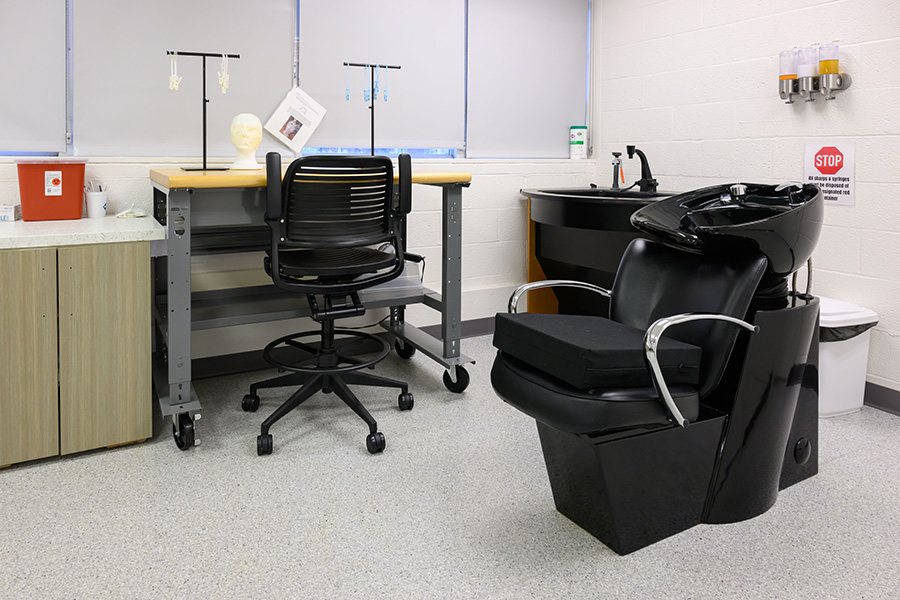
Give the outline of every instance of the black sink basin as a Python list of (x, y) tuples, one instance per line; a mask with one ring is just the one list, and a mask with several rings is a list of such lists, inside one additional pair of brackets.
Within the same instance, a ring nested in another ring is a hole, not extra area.
[(530, 216), (533, 221), (545, 224), (579, 228), (635, 232), (629, 220), (632, 213), (639, 208), (662, 198), (670, 197), (672, 193), (658, 192), (654, 193), (631, 190), (627, 191), (604, 188), (554, 188), (550, 189), (524, 189), (519, 192), (530, 199)]
[(822, 227), (824, 206), (821, 192), (816, 186), (793, 184), (779, 186), (756, 184), (727, 184), (700, 189), (664, 199), (641, 208), (632, 215), (631, 222), (639, 230), (650, 233), (678, 246), (705, 253), (758, 251), (768, 258), (767, 278), (782, 278), (794, 272), (808, 260), (814, 250)]
[[(672, 194), (663, 192), (651, 193), (634, 190), (625, 191), (591, 187), (573, 188), (522, 189), (521, 194), (529, 198), (529, 247), (528, 280), (567, 279), (588, 282), (604, 288), (611, 288), (622, 254), (630, 242), (642, 234), (631, 225), (630, 216), (640, 208)], [(535, 311), (544, 310), (566, 314), (589, 314), (609, 316), (608, 300), (596, 294), (573, 288), (556, 288), (546, 291), (551, 301)], [(531, 299), (529, 306), (537, 306), (537, 301)]]
[(601, 199), (651, 199), (671, 196), (671, 193), (661, 192), (644, 192), (637, 190), (619, 190), (608, 188), (555, 188), (553, 189), (525, 189), (521, 190), (521, 194), (525, 196), (532, 197), (539, 196), (578, 199), (590, 199), (594, 198)]

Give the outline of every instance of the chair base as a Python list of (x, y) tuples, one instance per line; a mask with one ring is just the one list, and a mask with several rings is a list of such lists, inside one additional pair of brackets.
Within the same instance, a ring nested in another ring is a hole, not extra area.
[(706, 497), (714, 469), (717, 449), (722, 437), (725, 415), (704, 407), (699, 420), (686, 429), (671, 427), (643, 432), (636, 430), (593, 438), (589, 435), (564, 433), (537, 421), (538, 429), (555, 504), (558, 511), (620, 555), (625, 555), (692, 527), (702, 522)]
[[(401, 390), (398, 400), (400, 410), (409, 410), (413, 407), (414, 399), (405, 382), (358, 371), (372, 366), (386, 356), (390, 348), (387, 342), (373, 335), (355, 331), (337, 330), (329, 322), (323, 326), (322, 346), (316, 347), (296, 341), (315, 332), (307, 332), (289, 335), (278, 339), (267, 346), (264, 355), (271, 364), (293, 372), (250, 385), (250, 393), (243, 398), (242, 409), (247, 412), (256, 412), (260, 403), (257, 390), (300, 385), (298, 389), (261, 424), (261, 433), (257, 440), (257, 451), (259, 455), (272, 454), (273, 440), (269, 430), (273, 424), (318, 392), (334, 393), (362, 419), (369, 427), (366, 445), (370, 453), (381, 453), (385, 447), (384, 435), (377, 430), (377, 423), (348, 386), (355, 385), (396, 388)], [(376, 340), (382, 343), (382, 350), (376, 358), (368, 360), (359, 360), (341, 355), (334, 346), (334, 333), (348, 335), (359, 340)], [(307, 356), (299, 361), (284, 361), (273, 358), (272, 353), (277, 347), (291, 347), (303, 351)]]

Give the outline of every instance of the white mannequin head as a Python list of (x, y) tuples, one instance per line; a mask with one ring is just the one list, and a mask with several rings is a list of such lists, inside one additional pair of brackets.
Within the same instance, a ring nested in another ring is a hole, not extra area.
[(237, 150), (237, 157), (230, 169), (260, 169), (255, 157), (255, 152), (260, 144), (262, 137), (262, 125), (258, 117), (252, 114), (244, 113), (236, 115), (231, 124), (231, 140)]

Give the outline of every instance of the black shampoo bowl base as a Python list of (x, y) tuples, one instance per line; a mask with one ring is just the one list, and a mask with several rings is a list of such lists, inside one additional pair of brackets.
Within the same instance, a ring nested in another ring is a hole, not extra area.
[(703, 522), (706, 493), (713, 476), (716, 452), (724, 431), (725, 415), (704, 407), (698, 420), (687, 430), (667, 428), (644, 432), (629, 431), (627, 435), (594, 436), (564, 433), (538, 422), (537, 425), (555, 504), (558, 511), (620, 555), (627, 554), (692, 527)]
[(538, 421), (537, 426), (557, 510), (619, 554), (627, 554), (702, 523), (717, 524), (737, 522), (761, 515), (774, 505), (779, 491), (818, 473), (818, 421), (817, 332), (818, 298), (811, 298), (786, 309), (758, 311), (752, 321), (761, 328), (754, 334), (741, 334), (730, 365), (715, 393), (701, 406), (699, 419), (686, 428), (670, 426), (652, 430), (635, 429), (603, 435), (563, 433)]

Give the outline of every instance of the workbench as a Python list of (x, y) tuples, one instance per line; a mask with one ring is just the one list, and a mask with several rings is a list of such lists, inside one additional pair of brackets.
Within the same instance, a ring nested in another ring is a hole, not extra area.
[[(304, 298), (269, 285), (191, 292), (191, 255), (259, 251), (270, 245), (270, 232), (264, 221), (267, 183), (265, 169), (225, 171), (186, 172), (180, 169), (150, 169), (153, 192), (154, 216), (166, 231), (166, 252), (155, 260), (154, 320), (157, 334), (154, 356), (153, 380), (163, 417), (172, 417), (174, 437), (179, 448), (185, 450), (199, 442), (194, 433), (194, 421), (199, 418), (202, 405), (191, 383), (191, 331), (308, 316), (309, 310)], [(366, 308), (389, 308), (389, 318), (380, 324), (394, 339), (395, 350), (406, 359), (417, 349), (446, 368), (443, 380), (449, 390), (461, 393), (469, 383), (469, 376), (463, 365), (475, 362), (460, 352), (461, 324), (462, 190), (472, 181), (470, 172), (413, 172), (412, 183), (442, 188), (442, 241), (441, 292), (423, 287), (417, 264), (407, 261), (403, 276), (359, 293)], [(441, 336), (437, 339), (405, 321), (405, 306), (419, 302), (441, 313)]]

